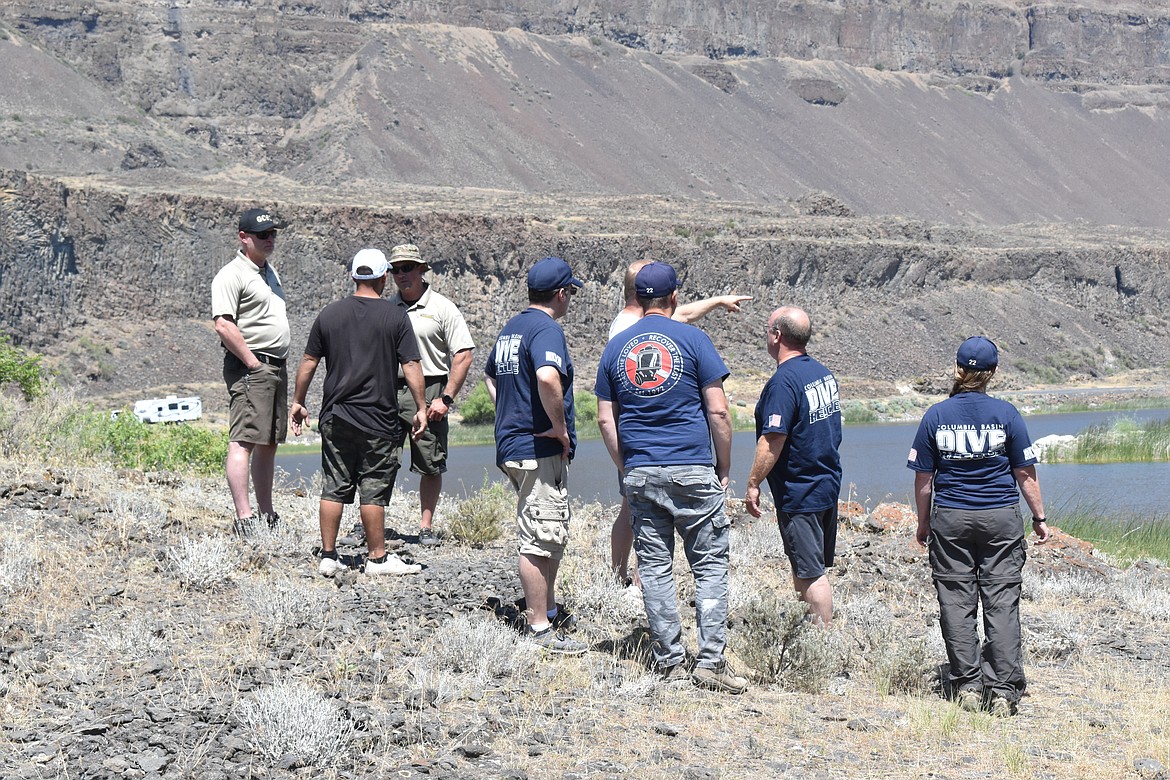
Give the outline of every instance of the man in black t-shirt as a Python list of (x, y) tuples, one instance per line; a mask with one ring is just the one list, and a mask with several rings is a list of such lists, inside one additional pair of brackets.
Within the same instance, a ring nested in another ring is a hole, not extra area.
[(319, 424), (322, 441), (322, 465), (323, 483), (320, 504), (322, 547), (319, 573), (329, 577), (346, 568), (337, 557), (336, 542), (344, 505), (353, 503), (355, 493), (360, 495), (360, 514), (368, 545), (367, 574), (413, 574), (422, 568), (386, 554), (384, 536), (385, 506), (389, 503), (399, 466), (398, 455), (405, 436), (397, 408), (399, 365), (419, 411), (414, 417), (410, 435), (415, 439), (425, 430), (426, 422), (420, 354), (411, 323), (401, 308), (382, 298), (388, 266), (384, 253), (375, 249), (363, 249), (354, 256), (350, 272), (357, 286), (354, 295), (324, 307), (313, 324), (297, 374), (289, 424), (298, 437), (310, 416), (304, 401), (321, 358), (326, 361), (326, 375)]

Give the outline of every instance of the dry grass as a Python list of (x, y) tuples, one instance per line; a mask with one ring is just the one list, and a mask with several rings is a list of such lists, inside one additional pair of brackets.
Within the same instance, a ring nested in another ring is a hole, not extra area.
[[(1165, 684), (1167, 573), (1156, 565), (1111, 571), (1108, 577), (1029, 568), (1023, 607), (1030, 691), (1019, 717), (1003, 721), (963, 712), (935, 692), (933, 674), (944, 660), (931, 591), (888, 574), (858, 588), (840, 574), (835, 627), (826, 632), (801, 625), (773, 522), (738, 523), (732, 532), (734, 662), (753, 682), (742, 698), (665, 685), (647, 669), (641, 603), (608, 577), (608, 534), (614, 507), (575, 506), (574, 539), (563, 565), (560, 598), (579, 614), (591, 652), (577, 659), (544, 656), (480, 614), (449, 616), (404, 646), (398, 628), (344, 622), (346, 613), (415, 585), (410, 579), (345, 588), (315, 576), (307, 550), (316, 543), (316, 497), (279, 496), (283, 527), (248, 543), (228, 537), (226, 492), (216, 479), (178, 484), (131, 482), (105, 468), (77, 468), (52, 476), (62, 495), (85, 499), (67, 511), (11, 506), (3, 510), (0, 579), (4, 645), (16, 659), (0, 665), (0, 711), (5, 722), (34, 732), (48, 727), (42, 713), (49, 684), (74, 686), (63, 707), (78, 717), (95, 706), (88, 691), (136, 691), (143, 668), (171, 669), (152, 696), (209, 721), (207, 726), (177, 747), (172, 767), (183, 774), (220, 749), (217, 734), (234, 730), (274, 778), (292, 775), (274, 766), (291, 751), (309, 766), (388, 775), (412, 762), (449, 761), (457, 774), (477, 775), (477, 765), (454, 754), (459, 745), (488, 744), (491, 766), (545, 779), (574, 774), (642, 778), (683, 775), (687, 768), (708, 768), (711, 777), (744, 778), (789, 773), (829, 777), (1125, 777), (1138, 756), (1170, 763), (1170, 735), (1152, 726), (1170, 718), (1170, 695)], [(809, 643), (783, 674), (747, 650), (749, 606), (768, 625), (790, 626), (788, 641)], [(450, 543), (435, 553), (457, 564), (483, 554), (513, 560), (508, 541), (478, 551)], [(872, 560), (894, 573), (910, 545), (894, 537)], [(46, 481), (9, 463), (0, 468), (6, 483)], [(683, 597), (694, 592), (681, 550), (675, 570)], [(843, 528), (843, 550), (859, 539), (881, 545), (882, 537)], [(685, 642), (694, 649), (693, 611), (682, 604)], [(414, 496), (404, 496), (392, 516), (414, 518)], [(415, 711), (403, 703), (430, 690), (434, 701)], [(175, 576), (181, 556), (204, 578)], [(62, 758), (49, 758), (45, 772), (69, 776)], [(852, 575), (864, 562), (849, 554), (842, 561)], [(20, 749), (0, 733), (0, 754)], [(833, 661), (818, 667), (816, 651)], [(235, 563), (214, 569), (211, 559)]]

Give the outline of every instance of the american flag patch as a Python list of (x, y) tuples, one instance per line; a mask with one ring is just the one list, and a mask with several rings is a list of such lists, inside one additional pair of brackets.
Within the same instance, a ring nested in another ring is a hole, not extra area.
[(908, 454), (908, 461), (915, 461), (917, 458), (917, 452), (916, 448), (911, 448)]
[(767, 427), (771, 428), (780, 427), (782, 423), (782, 415), (778, 414), (773, 414), (768, 417), (767, 423)]

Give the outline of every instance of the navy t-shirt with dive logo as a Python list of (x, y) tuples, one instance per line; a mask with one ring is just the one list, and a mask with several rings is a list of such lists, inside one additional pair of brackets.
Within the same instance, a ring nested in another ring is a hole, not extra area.
[(964, 392), (932, 406), (922, 418), (906, 465), (915, 472), (934, 472), (934, 504), (942, 507), (977, 510), (1003, 508), (1019, 502), (1019, 496), (1013, 469), (1032, 465), (1037, 462), (1025, 424), (1017, 409), (1009, 402), (991, 397), (981, 392)]

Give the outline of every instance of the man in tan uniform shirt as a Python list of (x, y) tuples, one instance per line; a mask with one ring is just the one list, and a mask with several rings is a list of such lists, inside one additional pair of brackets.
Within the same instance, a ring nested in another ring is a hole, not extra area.
[[(465, 381), (472, 362), (473, 340), (462, 314), (452, 301), (432, 289), (422, 276), (429, 269), (415, 244), (401, 244), (393, 248), (390, 257), (390, 271), (399, 292), (391, 300), (404, 309), (410, 318), (422, 357), (428, 425), (422, 436), (411, 440), (411, 470), (420, 475), (419, 487), (421, 508), (419, 542), (427, 546), (439, 544), (432, 528), (433, 516), (441, 491), (448, 449), (448, 414)], [(406, 421), (416, 410), (412, 397), (400, 392), (399, 397), (400, 416)]]
[[(285, 440), (288, 414), (286, 362), (291, 341), (283, 291), (278, 274), (267, 261), (275, 246), (276, 231), (288, 226), (264, 209), (252, 208), (240, 216), (238, 227), (240, 247), (234, 258), (217, 273), (212, 284), (212, 313), (216, 331), (224, 347), (223, 375), (230, 396), (230, 428), (226, 472), (235, 510), (235, 532), (242, 536), (250, 535), (257, 521), (264, 520), (271, 528), (279, 518), (271, 503), (276, 447)], [(249, 494), (249, 471), (255, 493), (258, 515), (253, 509)]]

